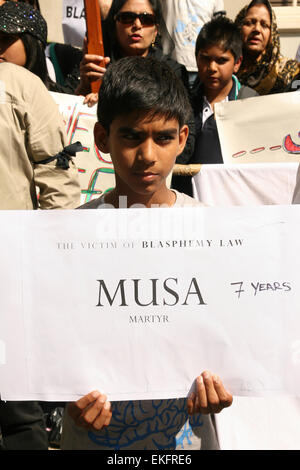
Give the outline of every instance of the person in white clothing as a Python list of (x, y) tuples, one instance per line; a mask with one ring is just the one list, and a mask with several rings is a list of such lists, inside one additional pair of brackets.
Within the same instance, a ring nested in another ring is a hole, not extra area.
[[(191, 85), (197, 76), (197, 66), (195, 56), (195, 46), (197, 37), (203, 25), (211, 20), (214, 15), (223, 12), (225, 15), (223, 0), (162, 0), (163, 14), (167, 29), (174, 43), (174, 49), (171, 55), (176, 61), (185, 66), (189, 73), (190, 81)], [(169, 53), (168, 47), (169, 42), (162, 37), (163, 42), (164, 52)]]

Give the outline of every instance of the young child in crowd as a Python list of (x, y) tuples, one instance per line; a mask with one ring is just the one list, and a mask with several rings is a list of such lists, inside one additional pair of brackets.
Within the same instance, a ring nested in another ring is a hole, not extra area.
[[(216, 122), (214, 114), (214, 105), (219, 102), (248, 98), (259, 95), (249, 87), (241, 86), (235, 75), (238, 71), (242, 61), (242, 41), (240, 33), (236, 25), (226, 17), (222, 16), (214, 19), (204, 25), (197, 38), (195, 52), (198, 70), (198, 75), (191, 96), (191, 101), (194, 113), (194, 121), (195, 145), (193, 155), (187, 164), (210, 164), (223, 163), (222, 155)], [(174, 175), (172, 181), (172, 187), (192, 196), (192, 185), (190, 176), (178, 176)]]
[[(119, 208), (120, 197), (126, 197), (128, 209), (134, 204), (142, 204), (147, 208), (153, 205), (174, 206), (196, 205), (200, 204), (188, 196), (169, 189), (166, 183), (166, 179), (174, 164), (176, 158), (183, 150), (188, 134), (187, 122), (191, 110), (185, 89), (174, 73), (165, 63), (151, 58), (127, 57), (110, 66), (105, 74), (100, 91), (98, 107), (98, 121), (95, 126), (95, 141), (100, 150), (111, 155), (116, 175), (116, 185), (114, 189), (80, 208), (87, 209), (104, 209), (108, 207)], [(61, 449), (133, 450), (148, 449), (218, 449), (218, 442), (212, 413), (217, 413), (232, 404), (232, 396), (224, 387), (219, 377), (205, 370), (196, 380), (196, 391), (186, 399), (109, 402), (106, 396), (97, 391), (90, 392), (76, 402), (68, 404), (65, 414)]]
[(216, 122), (214, 116), (214, 105), (219, 102), (236, 100), (256, 96), (256, 92), (250, 88), (241, 85), (235, 75), (239, 70), (242, 60), (242, 41), (240, 33), (236, 25), (225, 16), (214, 19), (205, 25), (200, 32), (197, 39), (195, 52), (198, 69), (199, 80), (195, 87), (192, 99), (192, 103), (194, 111), (196, 132), (196, 138), (194, 154), (190, 163), (223, 163)]

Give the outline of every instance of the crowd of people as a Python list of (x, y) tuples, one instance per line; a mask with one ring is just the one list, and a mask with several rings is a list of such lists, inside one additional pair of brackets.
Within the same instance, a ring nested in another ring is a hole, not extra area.
[[(49, 91), (81, 95), (89, 106), (97, 106), (97, 123), (95, 127), (95, 141), (101, 152), (110, 153), (115, 169), (116, 185), (113, 190), (80, 208), (85, 209), (103, 209), (106, 203), (118, 209), (119, 196), (126, 195), (130, 204), (181, 206), (200, 204), (192, 198), (190, 179), (174, 176), (170, 190), (165, 182), (175, 163), (223, 163), (222, 155), (214, 113), (214, 105), (219, 102), (294, 91), (294, 84), (300, 77), (299, 61), (282, 57), (275, 14), (268, 0), (253, 0), (241, 10), (234, 22), (226, 17), (223, 1), (192, 2), (164, 0), (115, 0), (103, 2), (102, 26), (105, 57), (87, 53), (87, 39), (83, 38), (82, 48), (78, 49), (69, 44), (47, 44), (47, 24), (41, 13), (38, 0), (0, 1), (0, 78), (2, 97), (0, 101), (0, 119), (2, 132), (11, 138), (2, 139), (0, 161), (2, 183), (0, 209), (71, 209), (80, 206), (80, 189), (76, 167), (72, 158), (81, 146), (67, 146), (64, 125)], [(111, 403), (97, 390), (66, 406), (62, 449), (174, 449), (179, 448), (192, 449), (218, 449), (218, 441), (213, 415), (232, 404), (232, 396), (215, 374), (205, 371), (196, 378), (195, 392), (186, 399)], [(34, 402), (4, 402), (0, 400), (0, 424), (4, 448), (11, 449), (23, 448), (46, 449), (48, 445), (41, 406)], [(100, 93), (92, 93), (91, 82), (101, 80)], [(188, 430), (189, 439), (183, 445), (182, 434)]]

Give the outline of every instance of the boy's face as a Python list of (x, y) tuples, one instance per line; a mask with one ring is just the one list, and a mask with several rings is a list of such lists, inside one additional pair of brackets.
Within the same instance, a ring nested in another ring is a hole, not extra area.
[(220, 91), (230, 83), (232, 79), (232, 75), (237, 73), (241, 64), (241, 57), (236, 63), (233, 55), (229, 50), (225, 51), (220, 47), (215, 45), (200, 50), (197, 57), (198, 74), (201, 81), (204, 85), (204, 90)]
[(116, 187), (121, 195), (125, 195), (138, 201), (138, 196), (150, 196), (166, 187), (166, 178), (171, 171), (177, 156), (183, 151), (188, 134), (188, 126), (184, 126), (180, 129), (177, 119), (166, 120), (159, 115), (150, 120), (148, 115), (137, 117), (135, 112), (124, 116), (120, 115), (111, 122), (109, 135), (100, 123), (95, 124), (95, 141), (100, 150), (111, 155), (116, 175)]

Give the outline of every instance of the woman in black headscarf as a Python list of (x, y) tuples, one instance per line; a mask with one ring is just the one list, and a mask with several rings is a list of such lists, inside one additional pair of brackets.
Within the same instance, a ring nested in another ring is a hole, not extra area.
[(38, 10), (34, 8), (26, 2), (5, 1), (0, 7), (0, 61), (5, 61), (12, 62), (25, 67), (33, 73), (39, 76), (48, 87), (49, 81), (45, 55), (45, 49), (47, 42), (47, 26), (46, 22)]

